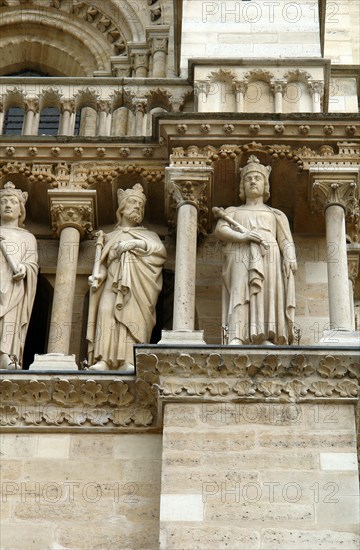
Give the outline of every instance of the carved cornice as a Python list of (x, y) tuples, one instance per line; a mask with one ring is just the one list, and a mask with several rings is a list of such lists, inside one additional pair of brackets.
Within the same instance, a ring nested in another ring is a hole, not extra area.
[(49, 202), (49, 207), (52, 229), (59, 237), (62, 230), (67, 227), (72, 227), (78, 230), (81, 238), (91, 235), (96, 225), (96, 191), (88, 190), (64, 189), (48, 190)]
[(297, 350), (277, 350), (266, 352), (248, 349), (244, 350), (223, 348), (214, 350), (137, 350), (137, 369), (138, 377), (154, 385), (158, 390), (161, 398), (182, 401), (190, 400), (243, 401), (304, 402), (318, 399), (335, 401), (348, 400), (356, 402), (359, 391), (360, 365), (356, 351), (322, 350), (301, 349)]
[(97, 377), (68, 375), (59, 377), (54, 376), (14, 375), (9, 374), (0, 380), (0, 425), (11, 430), (17, 429), (34, 428), (38, 430), (60, 429), (92, 431), (101, 428), (114, 431), (144, 430), (156, 426), (157, 416), (156, 390), (142, 380), (124, 380), (108, 376)]
[(37, 376), (35, 371), (30, 374), (23, 371), (0, 373), (0, 423), (4, 430), (15, 431), (85, 431), (135, 432), (161, 429), (163, 404), (169, 402), (290, 403), (316, 402), (347, 403), (357, 403), (359, 393), (360, 367), (357, 349), (351, 348), (346, 349), (303, 347), (274, 348), (266, 350), (253, 347), (233, 348), (219, 346), (202, 348), (147, 346), (136, 346), (136, 378), (112, 374), (82, 372), (71, 374), (66, 373)]

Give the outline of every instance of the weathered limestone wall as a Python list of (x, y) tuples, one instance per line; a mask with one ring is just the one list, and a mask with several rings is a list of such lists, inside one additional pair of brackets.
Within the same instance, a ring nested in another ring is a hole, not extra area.
[(219, 58), (268, 57), (272, 58), (293, 57), (320, 57), (320, 42), (317, 6), (315, 2), (305, 0), (300, 3), (289, 2), (285, 0), (264, 3), (257, 1), (247, 2), (224, 0), (205, 2), (189, 0), (184, 0), (183, 15), (181, 68), (185, 76), (187, 69), (188, 58), (204, 58), (215, 59)]
[(336, 2), (328, 2), (325, 23), (325, 37), (324, 56), (331, 59), (334, 64), (353, 64), (355, 65), (360, 63), (360, 28), (359, 24), (360, 14), (360, 3), (352, 0), (336, 0)]
[(201, 550), (223, 548), (230, 550), (275, 549), (315, 550), (344, 547), (349, 550), (358, 548), (359, 540), (357, 535), (359, 512), (357, 503), (358, 487), (355, 439), (354, 410), (353, 405), (313, 404), (277, 404), (265, 403), (245, 404), (213, 403), (199, 404), (167, 404), (165, 408), (161, 508), (161, 549)]
[(124, 550), (156, 550), (158, 546), (159, 491), (161, 464), (161, 436), (144, 434), (53, 434), (11, 434), (1, 435), (1, 516), (3, 524), (1, 530), (1, 548), (5, 550), (35, 550), (50, 548), (77, 550), (113, 550), (117, 548)]

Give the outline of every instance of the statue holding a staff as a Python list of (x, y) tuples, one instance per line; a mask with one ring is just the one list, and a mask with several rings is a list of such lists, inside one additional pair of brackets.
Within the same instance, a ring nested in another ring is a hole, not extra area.
[(35, 237), (22, 227), (25, 219), (25, 205), (28, 194), (16, 188), (12, 182), (7, 182), (0, 191), (0, 365), (0, 369), (14, 368), (14, 363), (21, 366), (26, 335), (35, 296), (38, 270), (37, 255), (37, 245)]
[(155, 315), (157, 299), (162, 287), (162, 268), (166, 258), (166, 251), (158, 235), (142, 226), (146, 199), (141, 184), (135, 184), (133, 188), (125, 190), (119, 189), (118, 196), (117, 224), (113, 232), (106, 235), (99, 232), (96, 247), (94, 268), (88, 282), (91, 288), (87, 337), (89, 343), (88, 358), (91, 370), (120, 370), (124, 372), (133, 372), (133, 346), (137, 343), (148, 343), (156, 320)]
[(269, 190), (269, 176), (271, 168), (261, 164), (258, 158), (252, 154), (245, 167), (241, 170), (240, 197), (245, 203), (238, 207), (230, 207), (225, 210), (214, 207), (214, 213), (218, 220), (215, 233), (224, 244), (223, 285), (223, 298), (222, 302), (224, 343), (232, 345), (245, 345), (249, 344), (264, 345), (278, 345), (291, 344), (293, 337), (293, 326), (295, 310), (295, 297), (294, 274), (297, 269), (295, 249), (287, 218), (284, 213), (265, 204), (270, 195)]

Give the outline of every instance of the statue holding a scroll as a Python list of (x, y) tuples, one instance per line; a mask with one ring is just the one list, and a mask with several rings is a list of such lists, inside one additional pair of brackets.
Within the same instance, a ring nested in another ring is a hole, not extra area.
[(38, 266), (37, 259), (37, 245), (35, 237), (22, 227), (25, 219), (25, 205), (28, 194), (16, 188), (12, 182), (7, 182), (0, 191), (0, 365), (0, 369), (13, 368), (22, 363), (23, 354), (26, 334), (35, 296), (37, 281)]
[(264, 345), (283, 345), (292, 343), (295, 306), (295, 297), (294, 274), (297, 269), (295, 249), (287, 218), (284, 213), (263, 203), (269, 198), (269, 176), (271, 168), (261, 164), (258, 158), (252, 154), (241, 172), (240, 198), (246, 202), (238, 207), (230, 207), (225, 210), (215, 208), (214, 213), (219, 219), (214, 233), (224, 244), (225, 259), (223, 269), (223, 318), (224, 342), (233, 345), (245, 345), (249, 344)]
[(120, 370), (124, 372), (133, 372), (133, 345), (137, 343), (149, 343), (156, 319), (155, 314), (157, 299), (162, 287), (162, 268), (166, 258), (165, 249), (158, 235), (139, 224), (143, 221), (146, 198), (141, 184), (135, 184), (132, 189), (118, 191), (118, 206), (117, 215), (118, 223), (113, 232), (105, 235), (99, 231), (93, 273), (89, 280), (91, 290), (87, 338), (89, 342), (89, 362), (91, 370)]

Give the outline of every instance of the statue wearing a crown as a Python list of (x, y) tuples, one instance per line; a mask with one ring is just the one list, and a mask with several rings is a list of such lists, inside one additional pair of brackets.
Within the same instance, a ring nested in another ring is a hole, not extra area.
[(219, 219), (215, 232), (217, 236), (224, 244), (225, 261), (223, 268), (223, 330), (225, 335), (224, 342), (233, 345), (245, 345), (249, 344), (264, 345), (283, 345), (292, 343), (295, 306), (295, 297), (294, 274), (297, 269), (295, 249), (287, 218), (284, 213), (263, 203), (269, 198), (269, 175), (272, 167), (262, 165), (257, 157), (252, 155), (241, 172), (240, 198), (245, 203), (238, 207), (230, 207), (225, 210), (215, 209)]
[(0, 369), (13, 368), (22, 364), (22, 360), (27, 329), (33, 305), (36, 290), (38, 269), (37, 256), (37, 245), (35, 237), (22, 227), (26, 216), (25, 205), (28, 194), (16, 188), (12, 182), (7, 182), (0, 191)]
[(132, 189), (118, 190), (117, 224), (113, 232), (98, 237), (102, 240), (89, 283), (92, 287), (90, 302), (87, 338), (89, 342), (89, 361), (91, 370), (120, 370), (126, 372), (133, 372), (133, 345), (139, 343), (149, 343), (156, 319), (155, 314), (157, 299), (162, 287), (162, 268), (166, 258), (166, 251), (158, 235), (142, 226), (146, 199), (141, 184), (135, 184)]

